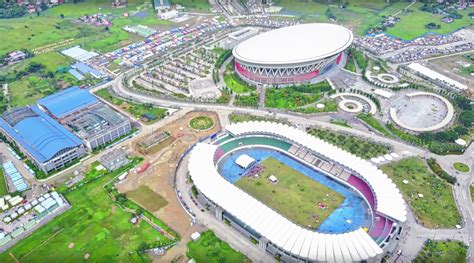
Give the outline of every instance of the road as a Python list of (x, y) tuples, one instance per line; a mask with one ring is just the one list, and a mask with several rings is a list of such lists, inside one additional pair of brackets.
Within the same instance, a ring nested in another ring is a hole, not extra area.
[[(214, 111), (218, 113), (224, 127), (228, 122), (228, 114), (235, 112), (250, 114), (265, 117), (284, 118), (293, 123), (300, 124), (302, 128), (310, 126), (316, 126), (338, 132), (342, 132), (388, 144), (392, 146), (395, 152), (408, 151), (416, 155), (426, 158), (435, 158), (448, 173), (455, 174), (459, 181), (453, 190), (458, 207), (463, 217), (464, 223), (460, 229), (428, 229), (417, 223), (411, 210), (408, 214), (408, 219), (400, 242), (394, 251), (401, 249), (403, 252), (401, 257), (391, 259), (392, 262), (408, 262), (415, 257), (427, 239), (444, 240), (449, 239), (460, 240), (470, 245), (470, 239), (474, 234), (474, 226), (473, 221), (474, 207), (470, 200), (469, 185), (473, 182), (472, 173), (464, 175), (455, 173), (451, 166), (454, 161), (459, 161), (470, 164), (474, 163), (474, 144), (461, 156), (439, 156), (431, 153), (424, 149), (361, 130), (348, 128), (321, 121), (311, 117), (287, 112), (271, 111), (262, 109), (242, 108), (226, 105), (203, 104), (185, 101), (173, 101), (160, 98), (150, 97), (132, 92), (123, 85), (123, 77), (119, 76), (110, 84), (116, 94), (131, 100), (155, 104), (164, 107), (178, 107), (182, 109)], [(243, 240), (239, 234), (235, 235), (221, 222), (217, 220), (207, 213), (201, 213), (197, 207), (193, 209), (200, 221), (213, 230), (222, 238), (241, 251), (246, 251), (251, 259), (259, 253), (249, 248), (250, 244), (247, 240)], [(469, 251), (470, 259), (474, 258), (474, 249), (470, 246)], [(178, 183), (178, 189), (184, 193), (188, 190)], [(184, 169), (185, 165), (182, 165), (180, 169)], [(188, 205), (193, 203), (187, 200)]]

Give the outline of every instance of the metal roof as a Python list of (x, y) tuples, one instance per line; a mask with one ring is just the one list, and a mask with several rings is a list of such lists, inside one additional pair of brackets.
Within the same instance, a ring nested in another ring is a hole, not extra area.
[(60, 91), (49, 96), (43, 98), (37, 101), (37, 104), (46, 109), (56, 118), (61, 118), (72, 113), (80, 110), (84, 108), (92, 105), (98, 102), (98, 99), (86, 90), (81, 89), (76, 86)]
[(309, 24), (303, 24), (276, 29), (253, 37), (246, 40), (237, 45), (233, 50), (233, 54), (236, 59), (243, 62), (265, 65), (280, 65), (310, 62), (338, 54), (350, 46), (353, 40), (353, 35), (350, 30), (340, 25), (324, 23), (313, 23)]
[[(31, 114), (22, 119), (18, 120), (12, 128), (2, 115), (0, 119), (0, 125), (12, 138), (32, 155), (38, 162), (45, 162), (53, 158), (59, 151), (69, 148), (76, 147), (82, 144), (81, 140), (75, 136), (45, 113), (35, 106), (30, 106), (29, 109), (35, 114)], [(7, 113), (3, 115), (9, 115)]]

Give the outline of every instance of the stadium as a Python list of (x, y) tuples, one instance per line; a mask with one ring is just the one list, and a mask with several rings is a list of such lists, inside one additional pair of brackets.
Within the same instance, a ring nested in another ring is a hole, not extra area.
[(403, 198), (396, 186), (384, 173), (371, 163), (295, 128), (282, 124), (267, 122), (245, 122), (226, 126), (225, 130), (216, 136), (211, 144), (203, 143), (196, 144), (191, 151), (188, 166), (189, 174), (197, 190), (197, 200), (211, 211), (214, 216), (228, 224), (258, 245), (259, 249), (272, 255), (283, 262), (349, 262), (375, 259), (383, 255), (384, 250), (400, 231), (407, 213)]
[(235, 59), (235, 70), (242, 79), (252, 85), (288, 85), (311, 82), (316, 82), (324, 79), (324, 75), (337, 66), (344, 66), (346, 59), (344, 52), (351, 44), (353, 40), (353, 34), (349, 29), (335, 24), (317, 23), (302, 24), (269, 31), (246, 40), (237, 45), (233, 50), (233, 55)]

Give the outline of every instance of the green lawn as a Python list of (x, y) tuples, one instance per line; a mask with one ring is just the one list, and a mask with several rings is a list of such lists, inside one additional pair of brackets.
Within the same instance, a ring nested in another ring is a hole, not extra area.
[(209, 230), (202, 233), (200, 238), (196, 241), (190, 241), (187, 245), (187, 250), (186, 257), (194, 259), (198, 263), (230, 263), (251, 262), (243, 254), (237, 251), (232, 248), (226, 243), (221, 240), (210, 230)]
[(166, 116), (167, 110), (163, 108), (161, 108), (148, 104), (142, 104), (127, 102), (110, 94), (106, 88), (103, 89), (98, 90), (95, 94), (105, 100), (117, 106), (123, 110), (131, 114), (136, 118), (140, 118), (144, 114), (149, 114), (153, 115), (157, 117), (157, 119), (145, 123), (149, 124), (158, 121)]
[[(459, 15), (460, 14), (464, 16), (460, 19), (455, 19), (453, 23), (447, 24), (440, 21), (444, 15), (438, 14), (433, 14), (426, 12), (420, 11), (419, 8), (423, 3), (418, 2), (409, 9), (414, 12), (404, 13), (398, 16), (402, 20), (393, 27), (388, 28), (386, 32), (401, 38), (408, 40), (418, 37), (430, 31), (441, 34), (445, 34), (450, 33), (462, 27), (474, 24), (470, 18), (469, 19), (468, 13), (472, 12), (472, 9), (458, 10)], [(437, 24), (441, 25), (441, 28), (432, 30), (424, 28), (426, 24), (431, 23), (429, 22), (433, 22)]]
[(470, 170), (469, 166), (463, 163), (459, 162), (456, 162), (453, 164), (453, 168), (458, 171), (464, 173), (468, 173)]
[(147, 186), (141, 185), (136, 189), (130, 192), (126, 192), (126, 196), (147, 210), (151, 212), (157, 211), (168, 204), (167, 200), (159, 194), (154, 191)]
[(265, 107), (273, 108), (288, 109), (295, 109), (299, 107), (307, 105), (315, 102), (321, 98), (321, 95), (317, 93), (303, 93), (295, 90), (290, 87), (287, 88), (267, 89), (265, 95)]
[(364, 122), (372, 128), (377, 131), (388, 137), (392, 137), (392, 136), (382, 123), (369, 114), (363, 113), (361, 113), (357, 115), (357, 119), (358, 118)]
[(238, 94), (243, 93), (251, 92), (255, 90), (256, 89), (252, 87), (245, 83), (241, 80), (235, 78), (239, 78), (235, 75), (235, 73), (226, 72), (224, 75), (224, 81), (227, 87), (231, 89), (233, 92)]
[[(452, 187), (443, 180), (431, 173), (423, 160), (416, 158), (412, 158), (402, 160), (398, 162), (384, 165), (381, 168), (395, 183), (402, 193), (405, 199), (411, 207), (420, 223), (429, 228), (452, 228), (461, 222), (461, 217), (455, 204), (452, 191)], [(408, 184), (403, 183), (403, 180), (407, 180)], [(424, 197), (419, 197), (420, 193)]]
[(436, 241), (428, 240), (423, 247), (423, 248), (413, 262), (418, 263), (432, 262), (441, 263), (462, 263), (466, 262), (468, 248), (463, 242), (455, 241)]
[[(123, 211), (116, 206), (102, 187), (115, 176), (136, 164), (136, 161), (112, 173), (108, 173), (97, 179), (64, 194), (68, 201), (72, 204), (72, 208), (45, 225), (7, 251), (0, 255), (0, 262), (15, 262), (10, 253), (18, 260), (22, 262), (55, 262), (59, 261), (74, 262), (82, 262), (86, 253), (90, 254), (89, 262), (130, 262), (143, 261), (147, 256), (142, 259), (135, 252), (142, 243), (155, 244), (168, 240), (158, 232), (150, 225), (144, 221), (140, 221), (137, 225), (133, 225), (129, 222), (131, 214)], [(85, 177), (89, 179), (100, 176), (103, 172), (93, 170)], [(72, 242), (74, 247), (68, 248)]]
[(175, 4), (180, 4), (190, 10), (187, 11), (200, 11), (209, 12), (210, 10), (210, 5), (208, 0), (173, 0), (172, 3)]
[(470, 187), (470, 191), (471, 199), (474, 203), (474, 184), (471, 184)]
[[(263, 167), (263, 172), (257, 177), (243, 177), (234, 184), (257, 199), (271, 207), (293, 222), (304, 227), (317, 228), (344, 200), (343, 196), (277, 160), (272, 158), (268, 158), (261, 163)], [(271, 175), (276, 176), (279, 182), (275, 184), (270, 182), (267, 178)], [(326, 206), (326, 208), (319, 208), (320, 203)]]
[(192, 119), (191, 119), (189, 123), (190, 127), (196, 130), (207, 130), (213, 127), (214, 126), (214, 122), (213, 119), (207, 116), (199, 116)]
[(386, 154), (390, 153), (390, 147), (385, 145), (380, 144), (368, 141), (368, 140), (353, 136), (332, 132), (327, 130), (323, 130), (314, 128), (308, 131), (308, 133), (325, 141), (337, 146), (358, 156), (365, 159), (369, 159), (373, 157), (377, 157)]
[(7, 184), (6, 179), (3, 173), (3, 169), (0, 169), (0, 197), (5, 195), (8, 194)]

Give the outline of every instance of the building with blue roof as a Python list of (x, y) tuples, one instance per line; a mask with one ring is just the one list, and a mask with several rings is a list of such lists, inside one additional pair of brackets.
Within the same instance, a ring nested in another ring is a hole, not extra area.
[(102, 146), (131, 132), (132, 128), (131, 122), (128, 118), (114, 110), (91, 94), (88, 90), (84, 90), (77, 87), (72, 87), (64, 90), (41, 99), (37, 101), (38, 106), (55, 118), (72, 132), (82, 139), (85, 145), (91, 150)]
[(14, 109), (3, 114), (0, 119), (0, 130), (10, 142), (14, 143), (35, 165), (46, 173), (63, 168), (64, 166), (85, 154), (86, 148), (81, 140), (62, 126), (55, 120), (35, 106), (29, 106)]
[(75, 86), (63, 90), (38, 100), (37, 102), (38, 106), (47, 112), (56, 119), (60, 119), (81, 110), (101, 102), (88, 91)]

